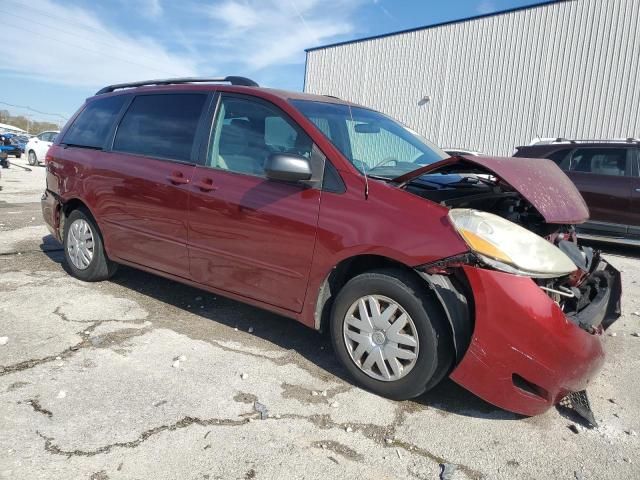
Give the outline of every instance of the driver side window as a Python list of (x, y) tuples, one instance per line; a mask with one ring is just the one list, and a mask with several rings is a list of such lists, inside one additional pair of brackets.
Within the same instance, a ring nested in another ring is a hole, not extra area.
[(306, 133), (275, 106), (263, 102), (237, 97), (223, 95), (219, 103), (207, 161), (208, 166), (238, 173), (260, 176), (265, 176), (264, 167), (267, 158), (274, 153), (293, 153), (307, 158), (311, 157), (313, 143)]

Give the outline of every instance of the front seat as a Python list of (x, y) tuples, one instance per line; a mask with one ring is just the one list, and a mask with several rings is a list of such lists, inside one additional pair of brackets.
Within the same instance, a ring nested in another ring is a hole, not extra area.
[(216, 162), (218, 167), (237, 172), (255, 175), (264, 175), (265, 150), (258, 147), (260, 134), (254, 130), (248, 120), (240, 119), (234, 119), (231, 123), (222, 127), (219, 143), (219, 157)]

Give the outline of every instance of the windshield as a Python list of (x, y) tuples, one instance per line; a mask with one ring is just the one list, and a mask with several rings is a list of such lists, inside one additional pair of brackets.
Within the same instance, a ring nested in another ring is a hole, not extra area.
[(304, 100), (292, 100), (291, 103), (317, 127), (360, 172), (366, 171), (367, 175), (377, 176), (391, 179), (430, 164), (450, 157), (433, 144), (405, 126), (378, 112), (363, 108), (346, 105)]

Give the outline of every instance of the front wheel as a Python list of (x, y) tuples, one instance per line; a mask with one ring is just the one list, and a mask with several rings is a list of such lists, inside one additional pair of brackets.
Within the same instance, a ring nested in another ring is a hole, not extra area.
[(38, 164), (37, 156), (36, 156), (35, 152), (31, 151), (29, 151), (28, 156), (28, 161), (29, 165), (34, 166)]
[(81, 280), (91, 282), (105, 280), (111, 277), (117, 269), (117, 264), (109, 260), (106, 254), (98, 227), (91, 215), (83, 208), (72, 211), (66, 220), (64, 226), (63, 246), (66, 263), (71, 274)]
[(444, 315), (436, 300), (430, 296), (423, 283), (413, 273), (397, 269), (386, 269), (361, 274), (350, 280), (339, 293), (334, 303), (331, 318), (331, 337), (336, 354), (356, 382), (365, 388), (384, 397), (401, 400), (417, 397), (434, 386), (448, 373), (453, 361), (453, 351), (451, 338)]

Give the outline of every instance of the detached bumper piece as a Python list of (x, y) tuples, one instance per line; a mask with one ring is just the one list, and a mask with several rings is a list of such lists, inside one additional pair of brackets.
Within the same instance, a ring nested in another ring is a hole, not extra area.
[(589, 400), (586, 391), (582, 389), (582, 391), (572, 393), (561, 400), (558, 406), (567, 410), (573, 412), (588, 422), (589, 426), (596, 429), (598, 426), (591, 408)]

